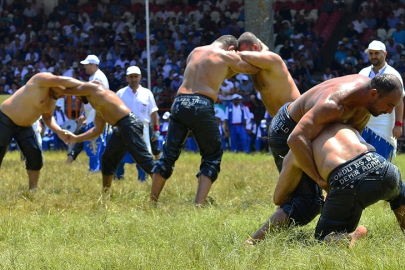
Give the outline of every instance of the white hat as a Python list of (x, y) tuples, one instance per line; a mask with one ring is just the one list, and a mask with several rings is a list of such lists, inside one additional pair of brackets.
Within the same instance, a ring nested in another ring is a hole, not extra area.
[(30, 69), (30, 68), (33, 69), (34, 67), (32, 65), (28, 65), (27, 68)]
[(343, 41), (339, 41), (338, 44), (339, 45), (344, 45), (344, 42)]
[(174, 77), (176, 77), (180, 75), (178, 73), (174, 73), (173, 76)]
[(262, 119), (264, 120), (261, 120), (260, 127), (263, 128), (267, 128), (267, 123), (266, 119)]
[(380, 41), (375, 40), (371, 42), (368, 47), (365, 51), (366, 53), (370, 50), (380, 50), (384, 52), (386, 52), (386, 48), (385, 44)]
[(247, 75), (242, 75), (241, 78), (242, 82), (243, 80), (248, 81), (249, 80)]
[(169, 118), (171, 114), (169, 114), (171, 113), (167, 111), (163, 114), (162, 118), (166, 120), (167, 119)]
[(85, 60), (81, 61), (80, 63), (84, 65), (90, 64), (94, 64), (99, 65), (100, 61), (96, 55), (88, 55)]
[(58, 99), (55, 105), (57, 107), (63, 107), (64, 103), (64, 99), (63, 98), (59, 98), (61, 99)]
[(126, 74), (127, 76), (131, 74), (137, 74), (141, 75), (141, 71), (140, 71), (139, 67), (135, 66), (131, 66), (127, 68)]
[(235, 99), (242, 99), (242, 96), (238, 94), (233, 94), (232, 96), (232, 100)]
[(300, 50), (304, 48), (304, 45), (300, 45), (298, 48), (298, 50)]
[(295, 63), (294, 59), (293, 58), (289, 58), (287, 62), (291, 63)]

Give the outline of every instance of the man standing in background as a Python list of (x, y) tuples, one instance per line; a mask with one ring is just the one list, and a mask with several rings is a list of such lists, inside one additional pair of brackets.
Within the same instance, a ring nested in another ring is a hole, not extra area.
[[(152, 122), (153, 130), (152, 141), (156, 141), (160, 135), (159, 128), (159, 118), (157, 113), (158, 109), (152, 93), (149, 89), (142, 87), (139, 83), (142, 78), (140, 69), (136, 66), (127, 67), (126, 75), (126, 79), (129, 85), (117, 91), (117, 95), (135, 115), (139, 117), (143, 124), (143, 137), (149, 152), (152, 154), (152, 149), (150, 141), (149, 126), (150, 122)], [(122, 164), (122, 171), (117, 173), (117, 177), (123, 177), (124, 174), (123, 163), (133, 163), (133, 160), (128, 151), (124, 158), (121, 162), (120, 167)], [(138, 180), (142, 181), (146, 181), (146, 174), (137, 165), (138, 173)]]
[[(389, 161), (392, 161), (392, 158), (395, 157), (397, 145), (397, 140), (402, 134), (403, 111), (404, 107), (402, 100), (392, 113), (388, 114), (383, 114), (378, 117), (371, 116), (370, 119), (362, 133), (362, 137), (366, 140), (366, 142), (374, 146), (377, 152)], [(387, 55), (386, 47), (384, 43), (374, 40), (369, 45), (365, 52), (368, 53), (371, 66), (365, 68), (360, 71), (359, 74), (373, 78), (378, 75), (385, 74), (391, 74), (397, 77), (401, 83), (403, 89), (403, 84), (401, 76), (393, 67), (387, 64), (385, 60)]]
[[(68, 153), (67, 162), (69, 165), (73, 162), (85, 147), (86, 152), (89, 157), (89, 171), (97, 172), (100, 168), (100, 163), (101, 155), (106, 143), (105, 141), (107, 132), (106, 131), (98, 137), (97, 137), (89, 141), (77, 143), (73, 146), (72, 150)], [(97, 56), (93, 55), (88, 55), (85, 60), (84, 60), (79, 63), (83, 64), (86, 72), (90, 76), (88, 81), (98, 81), (105, 87), (109, 89), (109, 84), (107, 78), (103, 72), (99, 69), (99, 65), (100, 61)], [(83, 108), (84, 112), (78, 119), (78, 125), (84, 124), (85, 128), (80, 130), (82, 133), (94, 127), (94, 120), (96, 112), (90, 104), (84, 104)], [(107, 126), (106, 130), (109, 128)]]

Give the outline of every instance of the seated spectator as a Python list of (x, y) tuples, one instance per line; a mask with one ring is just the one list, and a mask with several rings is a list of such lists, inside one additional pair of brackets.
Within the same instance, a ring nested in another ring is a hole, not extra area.
[(392, 37), (393, 37), (396, 43), (400, 44), (404, 44), (405, 42), (405, 30), (403, 29), (403, 25), (402, 23), (398, 23), (395, 28), (396, 30), (392, 33)]
[(396, 28), (396, 26), (400, 23), (400, 19), (397, 17), (395, 17), (394, 13), (391, 11), (388, 16), (387, 21), (388, 29), (392, 28)]
[(291, 9), (284, 3), (286, 2), (281, 2), (281, 8), (278, 13), (278, 17), (279, 16), (284, 19), (282, 20), (288, 20), (286, 21), (292, 22), (292, 18)]
[(377, 29), (376, 26), (377, 23), (375, 17), (374, 19), (374, 14), (372, 12), (368, 12), (366, 16), (366, 18), (364, 18), (364, 22), (370, 30), (371, 29)]
[(400, 57), (399, 61), (394, 64), (394, 68), (401, 74), (405, 72), (405, 56), (403, 53)]
[(331, 14), (334, 10), (336, 7), (336, 6), (333, 0), (326, 0), (324, 1), (323, 2), (321, 8), (321, 12), (325, 12), (329, 14)]
[(293, 58), (294, 53), (294, 49), (290, 46), (290, 42), (288, 39), (284, 41), (284, 46), (281, 48), (279, 53), (282, 58), (283, 59), (287, 60), (288, 59)]
[(172, 91), (177, 92), (177, 91), (182, 83), (183, 83), (183, 76), (179, 75), (178, 73), (174, 73), (173, 76), (173, 80), (171, 81), (170, 88)]
[(367, 25), (363, 20), (363, 16), (362, 15), (358, 15), (357, 19), (352, 22), (353, 26), (354, 31), (355, 30), (361, 35), (363, 34), (365, 29), (367, 29), (368, 26)]
[(347, 52), (347, 56), (346, 57), (342, 59), (340, 63), (342, 68), (345, 68), (350, 63), (352, 68), (353, 67), (356, 66), (358, 63), (357, 59), (352, 55), (352, 51), (351, 49), (347, 49), (346, 52)]
[(231, 81), (226, 79), (227, 80), (224, 80), (220, 87), (219, 92), (218, 101), (222, 103), (222, 105), (227, 106), (232, 102), (232, 97), (234, 93), (235, 95), (235, 86)]
[(336, 77), (335, 74), (333, 74), (330, 67), (326, 67), (324, 74), (322, 76), (322, 82), (325, 81), (329, 80)]

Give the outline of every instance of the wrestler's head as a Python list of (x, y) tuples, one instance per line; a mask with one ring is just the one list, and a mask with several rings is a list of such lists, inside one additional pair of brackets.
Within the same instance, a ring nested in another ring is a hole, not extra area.
[(260, 42), (259, 40), (253, 33), (249, 32), (244, 32), (238, 39), (238, 51), (260, 51), (261, 49)]
[(218, 39), (213, 42), (216, 43), (221, 43), (224, 50), (230, 51), (235, 50), (238, 48), (238, 44), (237, 40), (234, 36), (230, 35), (224, 35), (218, 38)]
[(394, 109), (402, 100), (402, 85), (397, 77), (393, 75), (389, 74), (383, 74), (375, 77), (369, 82), (369, 86), (371, 98), (367, 108), (372, 115), (376, 117), (382, 114), (391, 113)]

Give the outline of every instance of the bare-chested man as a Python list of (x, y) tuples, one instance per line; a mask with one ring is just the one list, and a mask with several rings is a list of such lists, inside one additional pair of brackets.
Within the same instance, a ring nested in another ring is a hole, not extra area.
[(128, 150), (132, 157), (136, 162), (146, 173), (151, 174), (156, 162), (149, 152), (143, 137), (143, 123), (125, 104), (115, 93), (104, 87), (99, 81), (93, 81), (81, 85), (77, 87), (65, 90), (65, 95), (75, 95), (85, 104), (89, 103), (95, 109), (96, 113), (94, 121), (95, 126), (91, 129), (84, 133), (77, 135), (70, 133), (69, 143), (74, 143), (86, 141), (99, 136), (104, 130), (106, 123), (115, 127), (114, 131), (107, 143), (106, 147), (102, 156), (102, 168), (103, 190), (107, 191), (110, 189), (114, 175), (118, 166)]
[(278, 111), (285, 103), (294, 101), (301, 95), (283, 60), (279, 55), (269, 51), (268, 47), (264, 44), (253, 34), (249, 32), (244, 32), (238, 39), (238, 53), (243, 60), (259, 68), (259, 71), (255, 74), (251, 75), (255, 89), (259, 91), (263, 102), (268, 112), (271, 116), (275, 116)]
[[(316, 238), (328, 242), (348, 238), (351, 246), (360, 238), (365, 236), (367, 229), (361, 226), (356, 229), (363, 210), (381, 199), (389, 202), (403, 232), (405, 232), (405, 185), (401, 179), (401, 175), (397, 167), (378, 154), (373, 146), (369, 144), (362, 138), (357, 130), (347, 125), (339, 123), (327, 124), (322, 131), (312, 142), (312, 147), (316, 167), (321, 177), (327, 181), (330, 191), (325, 201), (315, 232)], [(292, 193), (300, 182), (303, 172), (291, 151), (284, 158), (283, 166), (273, 198), (276, 205), (282, 205), (288, 202)], [(254, 244), (263, 239), (270, 228), (270, 224), (277, 221), (270, 218), (254, 235), (245, 242), (249, 244)], [(288, 179), (287, 183), (282, 179)]]
[(187, 60), (187, 67), (184, 74), (183, 82), (179, 89), (178, 94), (172, 106), (170, 120), (162, 155), (154, 171), (150, 199), (156, 201), (167, 180), (172, 175), (174, 164), (180, 154), (188, 134), (192, 131), (198, 145), (203, 160), (198, 175), (198, 188), (195, 203), (202, 204), (205, 200), (213, 183), (217, 178), (222, 157), (222, 143), (215, 116), (214, 103), (217, 98), (220, 86), (224, 79), (232, 76), (237, 72), (252, 74), (257, 72), (258, 68), (254, 67), (241, 59), (234, 51), (238, 46), (236, 38), (227, 34), (219, 38), (210, 45), (195, 48), (190, 54)]
[[(290, 148), (300, 166), (304, 172), (302, 179), (292, 195), (291, 201), (282, 205), (272, 216), (273, 220), (289, 224), (305, 225), (315, 218), (320, 212), (323, 198), (320, 188), (328, 190), (327, 183), (318, 172), (314, 159), (311, 141), (320, 133), (326, 124), (333, 123), (345, 123), (362, 132), (371, 114), (375, 116), (391, 112), (400, 101), (402, 94), (402, 86), (399, 80), (394, 75), (385, 74), (374, 77), (371, 81), (368, 77), (360, 75), (350, 75), (329, 80), (318, 85), (309, 90), (292, 103), (285, 104), (274, 117), (269, 128), (269, 142), (279, 171), (281, 171), (283, 159), (287, 154)], [(289, 179), (283, 179), (288, 186)]]
[(55, 120), (53, 114), (55, 108), (56, 100), (64, 96), (63, 91), (55, 91), (51, 89), (54, 87), (60, 87), (65, 88), (74, 87), (83, 83), (70, 77), (55, 76), (50, 73), (40, 73), (33, 76), (28, 82), (9, 98), (3, 102), (0, 108), (0, 166), (4, 157), (7, 147), (13, 137), (26, 158), (26, 165), (29, 181), (29, 189), (32, 190), (36, 189), (40, 173), (43, 163), (41, 149), (35, 137), (35, 133), (32, 128), (31, 125), (38, 120), (41, 115), (43, 120), (48, 127), (63, 140), (66, 141), (67, 137)]

